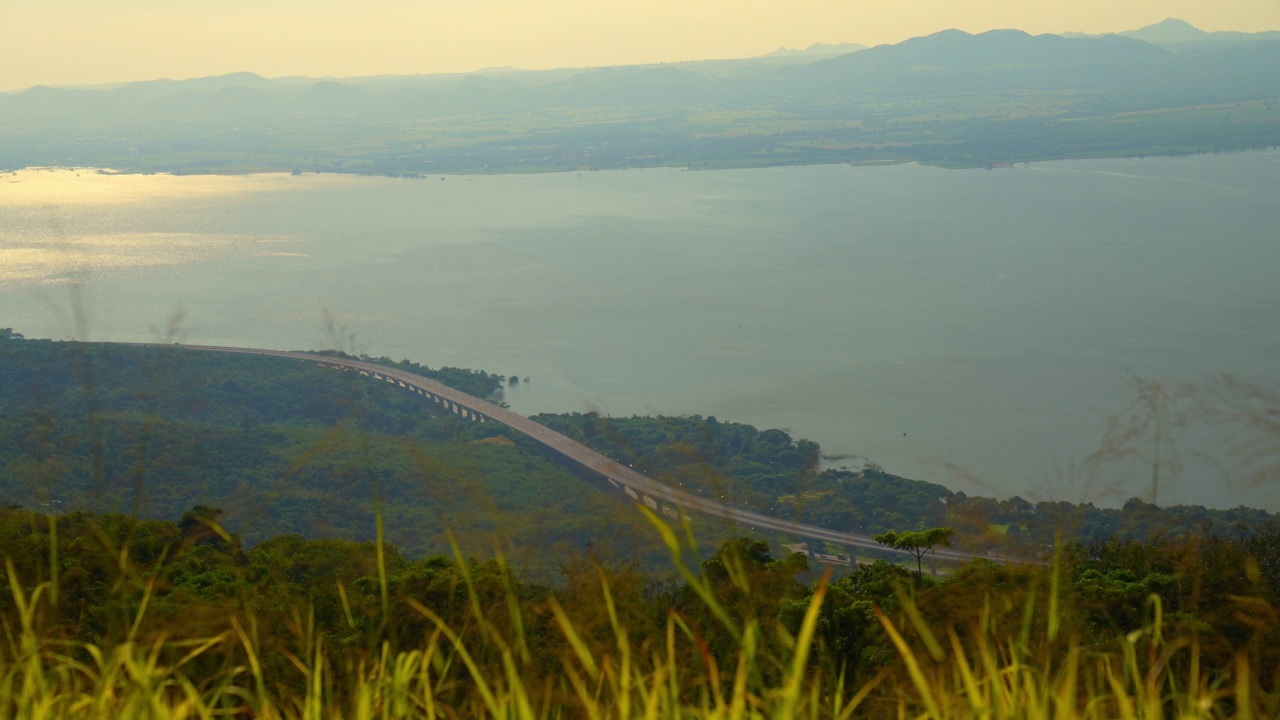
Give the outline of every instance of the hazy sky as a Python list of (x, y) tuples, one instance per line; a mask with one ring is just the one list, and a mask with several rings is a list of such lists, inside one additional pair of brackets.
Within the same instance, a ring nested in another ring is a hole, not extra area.
[(1207, 30), (1230, 29), (1253, 31), (1280, 29), (1280, 0), (713, 0), (231, 0), (0, 0), (0, 89), (16, 89), (38, 84), (56, 85), (192, 77), (246, 70), (265, 75), (355, 75), (460, 72), (495, 66), (534, 68), (620, 64), (759, 55), (781, 46), (804, 47), (815, 42), (857, 42), (874, 45), (954, 27), (973, 32), (1012, 27), (1038, 33), (1076, 30), (1098, 32), (1131, 29), (1176, 16)]

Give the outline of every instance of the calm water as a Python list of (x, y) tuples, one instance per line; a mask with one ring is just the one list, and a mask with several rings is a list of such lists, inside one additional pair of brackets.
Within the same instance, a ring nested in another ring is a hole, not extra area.
[[(1078, 467), (1099, 444), (1108, 420), (1132, 401), (1131, 377), (1205, 385), (1226, 372), (1271, 388), (1280, 387), (1280, 154), (1255, 153), (1216, 157), (1047, 163), (999, 171), (947, 171), (909, 165), (872, 168), (832, 166), (695, 173), (667, 170), (409, 180), (320, 176), (188, 177), (101, 176), (87, 171), (27, 171), (0, 178), (0, 323), (35, 337), (149, 340), (181, 309), (184, 341), (290, 349), (329, 346), (325, 315), (353, 334), (360, 351), (531, 377), (507, 394), (519, 412), (587, 410), (613, 414), (700, 414), (793, 430), (833, 451), (869, 458), (889, 471), (990, 494), (1117, 503), (1144, 490), (1144, 481), (1104, 491)], [(1278, 488), (1242, 485), (1242, 472), (1220, 444), (1195, 444), (1196, 429), (1186, 428), (1182, 477), (1162, 488), (1160, 500), (1280, 508)], [(71, 307), (82, 296), (88, 319), (79, 325)]]

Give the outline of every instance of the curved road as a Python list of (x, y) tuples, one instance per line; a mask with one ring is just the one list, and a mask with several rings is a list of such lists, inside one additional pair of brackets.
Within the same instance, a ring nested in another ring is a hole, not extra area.
[[(452, 412), (472, 420), (498, 422), (522, 433), (605, 477), (612, 485), (638, 502), (674, 518), (679, 516), (679, 508), (725, 519), (751, 529), (766, 529), (807, 539), (830, 542), (851, 548), (886, 549), (869, 536), (841, 532), (785, 520), (726, 505), (658, 482), (566, 436), (507, 409), (449, 387), (439, 382), (408, 371), (367, 362), (308, 353), (214, 346), (178, 345), (185, 350), (268, 356), (315, 363), (322, 366), (358, 372), (373, 379), (388, 382), (441, 404)], [(932, 556), (961, 562), (984, 556), (945, 549), (934, 549)], [(150, 343), (136, 343), (152, 347), (175, 347)], [(1007, 562), (1006, 558), (990, 558)]]

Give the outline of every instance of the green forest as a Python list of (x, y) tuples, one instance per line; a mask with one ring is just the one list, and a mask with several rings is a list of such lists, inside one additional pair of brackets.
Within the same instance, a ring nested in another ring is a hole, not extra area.
[[(380, 507), (388, 541), (414, 557), (447, 550), (446, 529), (451, 527), (469, 550), (491, 551), (495, 542), (511, 543), (532, 553), (619, 541), (619, 552), (629, 552), (624, 538), (641, 519), (626, 505), (590, 487), (576, 471), (534, 443), (498, 425), (468, 423), (400, 391), (348, 374), (290, 360), (155, 348), (0, 339), (0, 501), (40, 512), (119, 512), (150, 519), (173, 519), (198, 504), (222, 508), (224, 523), (251, 544), (282, 533), (365, 541), (374, 539), (375, 513)], [(413, 363), (366, 357), (421, 373), (461, 390), (500, 401), (505, 377), (455, 368), (430, 369)]]
[[(294, 360), (169, 348), (17, 339), (11, 330), (0, 341), (0, 501), (40, 512), (118, 512), (151, 519), (174, 519), (197, 504), (223, 509), (222, 523), (250, 544), (280, 534), (372, 541), (375, 513), (381, 508), (387, 540), (412, 557), (446, 550), (446, 528), (458, 533), (469, 551), (490, 550), (496, 539), (535, 554), (585, 548), (655, 558), (647, 529), (622, 496), (602, 491), (606, 484), (536, 443), (500, 425), (468, 423), (396, 388)], [(668, 484), (755, 511), (842, 531), (868, 535), (920, 527), (952, 526), (960, 549), (1032, 557), (1052, 551), (1056, 534), (1083, 541), (1213, 532), (1260, 526), (1275, 518), (1264, 510), (1152, 505), (1134, 497), (1120, 508), (965, 496), (939, 485), (902, 478), (872, 467), (858, 471), (824, 469), (820, 446), (784, 432), (697, 416), (611, 418), (592, 414), (538, 415), (532, 418)], [(501, 403), (506, 375), (454, 368), (432, 369), (407, 360), (364, 358), (434, 378), (460, 390)], [(717, 542), (737, 532), (708, 521), (696, 522), (706, 542)]]
[(797, 440), (778, 428), (761, 431), (747, 424), (722, 422), (713, 417), (647, 417), (609, 418), (591, 414), (535, 415), (538, 421), (625, 462), (656, 479), (766, 514), (777, 515), (840, 531), (870, 534), (921, 527), (952, 526), (957, 530), (957, 546), (974, 551), (996, 550), (1029, 557), (1051, 550), (1057, 532), (1082, 541), (1105, 540), (1113, 536), (1134, 539), (1207, 532), (1226, 533), (1275, 521), (1272, 513), (1244, 507), (1220, 511), (1197, 506), (1160, 507), (1133, 497), (1117, 509), (1057, 501), (1030, 502), (1017, 496), (1003, 500), (967, 495), (936, 484), (898, 477), (872, 467), (857, 472), (822, 468), (821, 448), (810, 440)]

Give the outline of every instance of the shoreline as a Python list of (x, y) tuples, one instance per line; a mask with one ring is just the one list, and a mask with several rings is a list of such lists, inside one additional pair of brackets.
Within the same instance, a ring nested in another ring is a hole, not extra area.
[(834, 160), (827, 162), (728, 163), (699, 167), (683, 164), (628, 165), (604, 167), (540, 168), (449, 170), (429, 173), (397, 174), (334, 169), (306, 170), (268, 166), (253, 168), (227, 169), (204, 168), (194, 171), (84, 165), (35, 165), (12, 168), (0, 168), (0, 175), (15, 175), (20, 172), (72, 172), (77, 171), (109, 176), (229, 177), (252, 176), (308, 176), (362, 177), (407, 180), (430, 180), (435, 178), (507, 175), (530, 176), (553, 174), (665, 170), (677, 172), (706, 172), (816, 167), (843, 165), (859, 168), (908, 165), (957, 171), (982, 170), (1008, 170), (1040, 163), (1072, 161), (1109, 160), (1170, 159), (1210, 156), (1277, 152), (1275, 146), (1265, 145), (1252, 148), (1223, 151), (1152, 153), (1100, 152), (1025, 159), (1012, 159), (980, 164), (967, 164), (927, 161), (915, 158), (860, 160)]

